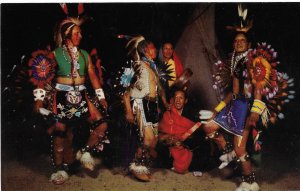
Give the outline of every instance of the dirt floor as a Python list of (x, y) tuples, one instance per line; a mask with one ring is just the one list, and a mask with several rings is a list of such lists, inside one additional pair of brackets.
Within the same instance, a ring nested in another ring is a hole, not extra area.
[[(17, 161), (9, 159), (2, 151), (2, 190), (9, 191), (45, 191), (56, 190), (54, 191), (67, 190), (77, 191), (111, 190), (134, 191), (132, 190), (163, 191), (178, 191), (182, 190), (189, 191), (208, 191), (219, 190), (221, 191), (234, 190), (240, 179), (236, 177), (229, 179), (222, 179), (218, 168), (204, 173), (202, 177), (195, 177), (191, 172), (184, 175), (177, 174), (167, 169), (153, 169), (153, 180), (148, 183), (138, 182), (129, 175), (126, 176), (101, 166), (97, 169), (97, 173), (91, 174), (82, 169), (78, 174), (74, 175), (64, 185), (56, 186), (49, 182), (49, 177), (51, 172), (49, 166), (50, 161), (48, 156), (42, 155), (31, 160), (23, 159)], [(271, 160), (265, 159), (270, 162), (263, 163), (260, 168), (256, 169), (259, 181), (258, 181), (261, 186), (261, 190), (266, 191), (300, 190), (300, 183), (299, 185), (300, 176), (299, 169), (283, 163), (284, 158), (279, 158)]]
[[(24, 130), (20, 135), (24, 137), (14, 137), (12, 133), (8, 133), (9, 128), (6, 128), (7, 131), (2, 130), (2, 138), (1, 163), (1, 187), (3, 191), (60, 191), (64, 190), (81, 191), (112, 190), (119, 191), (231, 191), (235, 189), (241, 179), (237, 176), (227, 179), (223, 178), (221, 171), (216, 168), (204, 173), (202, 177), (195, 177), (191, 172), (184, 175), (177, 174), (168, 169), (153, 169), (153, 179), (150, 183), (139, 182), (129, 175), (119, 170), (106, 168), (104, 165), (98, 167), (94, 173), (90, 173), (82, 169), (75, 175), (71, 176), (69, 180), (64, 184), (59, 186), (53, 185), (49, 180), (51, 173), (50, 157), (45, 152), (47, 139), (39, 134), (30, 133), (28, 136)], [(280, 128), (271, 128), (265, 132), (265, 137), (261, 157), (259, 166), (255, 167), (258, 182), (262, 191), (291, 191), (300, 190), (300, 134), (299, 126), (292, 126), (293, 121), (289, 121), (290, 125), (285, 125), (285, 132)], [(110, 157), (109, 161), (114, 161)], [(297, 114), (297, 111), (292, 114)]]

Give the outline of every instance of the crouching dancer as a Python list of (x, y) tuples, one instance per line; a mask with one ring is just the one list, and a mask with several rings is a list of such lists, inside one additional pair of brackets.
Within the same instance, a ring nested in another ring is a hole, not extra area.
[(174, 102), (170, 110), (165, 112), (162, 119), (159, 124), (159, 141), (166, 144), (169, 148), (170, 153), (173, 159), (173, 170), (178, 173), (182, 174), (187, 172), (191, 163), (193, 156), (193, 154), (191, 150), (185, 146), (183, 142), (195, 131), (200, 127), (201, 123), (195, 123), (186, 117), (186, 113), (183, 113), (185, 104), (187, 103), (187, 98), (186, 93), (182, 90), (177, 89), (172, 97)]

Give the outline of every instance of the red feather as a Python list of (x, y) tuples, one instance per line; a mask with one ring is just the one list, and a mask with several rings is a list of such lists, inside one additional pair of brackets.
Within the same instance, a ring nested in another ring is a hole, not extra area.
[(65, 3), (60, 3), (60, 5), (63, 11), (66, 15), (68, 15), (68, 11), (67, 4)]
[(84, 8), (83, 3), (79, 3), (78, 6), (78, 15), (80, 15), (84, 12)]

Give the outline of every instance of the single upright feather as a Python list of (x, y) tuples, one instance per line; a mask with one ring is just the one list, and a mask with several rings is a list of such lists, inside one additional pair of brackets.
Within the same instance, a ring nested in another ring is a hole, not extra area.
[(243, 28), (244, 28), (246, 24), (245, 21), (246, 23), (247, 14), (248, 10), (246, 9), (243, 10), (242, 6), (240, 3), (238, 6), (238, 13), (240, 20), (240, 25), (241, 23), (240, 27)]
[(79, 17), (82, 13), (83, 15), (84, 9), (83, 3), (79, 3), (78, 6), (78, 15)]

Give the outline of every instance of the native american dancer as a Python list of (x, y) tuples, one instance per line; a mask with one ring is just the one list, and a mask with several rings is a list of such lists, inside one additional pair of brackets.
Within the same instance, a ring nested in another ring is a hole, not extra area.
[[(230, 60), (226, 62), (219, 61), (215, 63), (216, 71), (213, 77), (215, 82), (214, 88), (222, 93), (226, 92), (218, 106), (214, 110), (213, 120), (209, 121), (204, 127), (207, 137), (214, 140), (223, 153), (220, 159), (222, 163), (219, 168), (224, 168), (232, 159), (237, 159), (242, 168), (242, 182), (236, 190), (250, 190), (255, 191), (259, 189), (255, 176), (251, 166), (250, 157), (246, 151), (246, 145), (248, 137), (253, 126), (254, 135), (254, 141), (255, 149), (261, 148), (257, 140), (262, 129), (259, 126), (260, 122), (266, 128), (269, 122), (275, 123), (276, 118), (282, 118), (283, 114), (281, 112), (282, 104), (289, 101), (288, 99), (294, 96), (288, 95), (287, 91), (293, 80), (289, 80), (287, 75), (279, 72), (275, 68), (279, 62), (276, 61), (277, 53), (266, 43), (259, 44), (255, 50), (250, 49), (250, 43), (247, 37), (247, 32), (252, 26), (252, 21), (245, 23), (247, 13), (247, 9), (243, 10), (239, 4), (238, 11), (243, 21), (240, 26), (235, 27), (237, 33), (233, 43), (234, 50)], [(221, 128), (234, 135), (233, 144), (225, 140), (222, 134), (217, 131)], [(289, 91), (290, 94), (295, 92)]]
[[(59, 23), (55, 36), (55, 40), (57, 47), (54, 51), (46, 50), (37, 51), (32, 54), (32, 58), (29, 61), (30, 70), (29, 71), (30, 80), (35, 86), (33, 93), (35, 104), (35, 111), (44, 115), (53, 120), (52, 125), (48, 128), (48, 132), (51, 136), (52, 140), (52, 161), (55, 170), (50, 179), (55, 184), (62, 184), (68, 179), (71, 166), (76, 159), (80, 161), (84, 167), (90, 170), (94, 170), (95, 164), (95, 160), (91, 155), (92, 152), (98, 152), (102, 150), (104, 142), (108, 142), (106, 133), (107, 127), (106, 113), (107, 103), (105, 99), (104, 93), (90, 56), (85, 50), (79, 48), (82, 37), (80, 26), (86, 20), (82, 17), (83, 9), (83, 4), (78, 4), (78, 17), (68, 17)], [(73, 145), (74, 129), (82, 126), (86, 127), (88, 121), (90, 134), (84, 147), (78, 150), (76, 157)], [(95, 92), (91, 93), (88, 92), (86, 86), (89, 78), (91, 85)], [(66, 15), (68, 15), (68, 8), (66, 4), (61, 4)]]
[(151, 161), (157, 157), (157, 153), (155, 149), (157, 143), (158, 125), (159, 116), (158, 109), (158, 100), (160, 96), (164, 106), (168, 109), (170, 107), (166, 99), (164, 90), (160, 84), (160, 80), (170, 80), (171, 78), (169, 75), (171, 72), (165, 64), (157, 65), (154, 61), (157, 55), (157, 51), (154, 45), (151, 41), (146, 40), (141, 36), (133, 37), (125, 35), (120, 35), (119, 39), (124, 37), (131, 40), (127, 44), (128, 51), (133, 60), (130, 62), (130, 66), (125, 67), (119, 72), (119, 76), (116, 77), (117, 82), (114, 86), (118, 91), (117, 93), (122, 97), (125, 108), (125, 115), (127, 122), (135, 126), (139, 138), (138, 143), (138, 147), (133, 161), (129, 167), (130, 172), (138, 179), (142, 181), (150, 181), (151, 177), (149, 169)]

